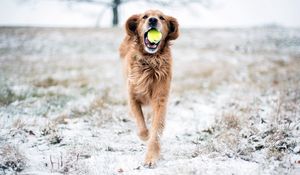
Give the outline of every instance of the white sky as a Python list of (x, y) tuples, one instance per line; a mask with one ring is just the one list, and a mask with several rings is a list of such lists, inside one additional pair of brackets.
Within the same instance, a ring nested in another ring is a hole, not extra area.
[[(121, 6), (120, 11), (121, 24), (124, 24), (125, 20), (131, 15), (135, 13), (139, 13), (151, 8), (160, 9), (167, 14), (174, 16), (178, 19), (182, 27), (242, 27), (262, 25), (277, 24), (289, 27), (300, 27), (300, 0), (212, 0), (216, 4), (211, 8), (207, 9), (197, 4), (190, 4), (187, 9), (183, 7), (163, 8), (156, 5), (146, 4), (142, 2), (132, 2)], [(100, 27), (110, 27), (111, 23), (111, 11), (102, 6), (87, 4), (83, 3), (70, 5), (64, 1), (48, 0), (0, 0), (0, 25), (42, 26), (71, 27), (92, 27), (96, 26), (97, 17), (100, 21)], [(97, 16), (102, 12), (101, 19)]]

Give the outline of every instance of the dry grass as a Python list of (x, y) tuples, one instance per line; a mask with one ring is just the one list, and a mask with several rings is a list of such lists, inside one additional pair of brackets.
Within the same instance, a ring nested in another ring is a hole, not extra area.
[(54, 155), (50, 155), (46, 165), (50, 170), (51, 173), (73, 174), (87, 174), (87, 170), (83, 168), (83, 166), (81, 160), (83, 160), (91, 157), (90, 156), (79, 152), (74, 151), (68, 152), (64, 154), (61, 152), (58, 154)]
[(5, 144), (0, 146), (0, 174), (4, 173), (4, 175), (6, 171), (20, 172), (26, 168), (27, 161), (26, 157), (22, 154), (16, 146), (11, 145), (7, 144)]
[(3, 84), (3, 83), (0, 78), (0, 107), (2, 106), (6, 106), (16, 101), (21, 101), (25, 99), (26, 97), (26, 95), (22, 94), (16, 94), (7, 84)]
[(180, 70), (179, 72), (175, 71), (175, 74), (173, 82), (172, 89), (175, 94), (182, 94), (187, 91), (202, 91), (200, 92), (214, 91), (223, 84), (234, 79), (234, 72), (235, 66), (227, 62), (220, 61), (216, 62), (206, 61), (201, 62), (197, 61), (188, 61), (184, 63), (180, 63), (180, 65), (175, 65), (175, 70)]
[(38, 87), (47, 88), (51, 87), (52, 86), (61, 86), (66, 87), (73, 86), (83, 88), (87, 86), (88, 86), (89, 82), (90, 82), (87, 77), (83, 76), (78, 76), (73, 79), (69, 79), (59, 80), (52, 77), (49, 77), (45, 79), (39, 81), (33, 82), (34, 86)]
[[(300, 91), (299, 87), (300, 83), (300, 66), (298, 58), (294, 58), (287, 62), (269, 62), (264, 64), (270, 64), (267, 69), (263, 63), (253, 64), (247, 68), (248, 75), (243, 77), (245, 81), (240, 84), (239, 90), (233, 93), (230, 100), (223, 104), (221, 114), (216, 120), (215, 124), (199, 133), (197, 138), (193, 141), (198, 145), (193, 155), (195, 157), (206, 154), (212, 157), (224, 156), (231, 158), (240, 158), (247, 161), (261, 163), (262, 169), (273, 167), (274, 171), (285, 173), (293, 171), (294, 163), (290, 161), (290, 155), (296, 155), (295, 148), (300, 145), (298, 137), (300, 133)], [(219, 86), (223, 83), (229, 83), (237, 84), (237, 79), (231, 77), (239, 77), (234, 73), (240, 72), (237, 67), (225, 65), (225, 69), (231, 69), (231, 74), (223, 75), (221, 79), (217, 78), (218, 81), (211, 80), (210, 82), (218, 82), (215, 87)], [(196, 81), (203, 78), (204, 74), (201, 73), (192, 78)], [(272, 165), (267, 162), (278, 161), (277, 165)], [(208, 79), (214, 79), (213, 74), (208, 74)], [(291, 169), (282, 170), (283, 167), (290, 167)], [(260, 153), (263, 159), (256, 155)], [(184, 87), (190, 90), (196, 90)], [(200, 87), (199, 91), (203, 93)]]

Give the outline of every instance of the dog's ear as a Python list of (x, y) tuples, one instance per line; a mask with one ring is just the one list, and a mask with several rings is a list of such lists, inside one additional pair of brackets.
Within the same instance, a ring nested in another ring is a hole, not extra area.
[(133, 15), (129, 18), (127, 20), (125, 26), (126, 31), (129, 36), (132, 36), (136, 34), (136, 30), (138, 25), (138, 20), (140, 16), (141, 15), (136, 14), (134, 15)]
[(178, 30), (179, 25), (176, 18), (169, 16), (167, 17), (168, 25), (169, 32), (168, 33), (168, 37), (170, 40), (174, 40), (178, 38), (179, 34), (179, 28)]

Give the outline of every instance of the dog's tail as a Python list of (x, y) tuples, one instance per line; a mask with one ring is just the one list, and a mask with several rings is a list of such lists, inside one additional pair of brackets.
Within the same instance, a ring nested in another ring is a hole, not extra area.
[(129, 47), (128, 42), (129, 44), (128, 40), (129, 40), (128, 36), (126, 36), (121, 44), (119, 50), (120, 56), (123, 60), (127, 54), (129, 50), (130, 45)]
[(120, 58), (123, 59), (124, 59), (127, 53), (126, 49), (125, 48), (123, 43), (122, 43), (119, 49)]

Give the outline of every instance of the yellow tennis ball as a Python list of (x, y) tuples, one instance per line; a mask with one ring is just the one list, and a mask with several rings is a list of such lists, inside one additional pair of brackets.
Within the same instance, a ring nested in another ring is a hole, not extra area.
[(152, 43), (157, 43), (161, 40), (162, 36), (161, 32), (159, 32), (159, 31), (155, 29), (150, 29), (152, 30), (148, 31), (147, 36), (148, 40)]

